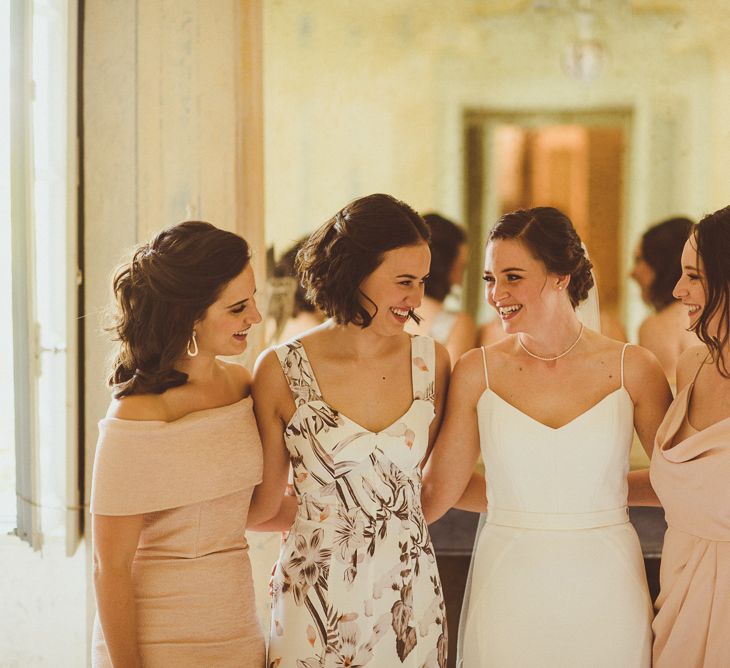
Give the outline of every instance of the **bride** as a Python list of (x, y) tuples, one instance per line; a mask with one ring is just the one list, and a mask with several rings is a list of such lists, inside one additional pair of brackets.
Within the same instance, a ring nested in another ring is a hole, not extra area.
[[(655, 356), (640, 347), (620, 344), (587, 327), (575, 310), (594, 290), (590, 264), (571, 221), (555, 208), (541, 207), (505, 214), (489, 233), (485, 264), (486, 297), (501, 319), (507, 338), (491, 346), (466, 352), (454, 369), (444, 424), (423, 474), (422, 503), (427, 521), (432, 522), (452, 506), (487, 512), (486, 521), (478, 533), (472, 563), (472, 578), (462, 617), (459, 666), (566, 668), (570, 667), (649, 668), (651, 661), (651, 608), (640, 546), (627, 514), (629, 452), (635, 428), (647, 454), (672, 395)], [(481, 448), (487, 480), (470, 477)]]

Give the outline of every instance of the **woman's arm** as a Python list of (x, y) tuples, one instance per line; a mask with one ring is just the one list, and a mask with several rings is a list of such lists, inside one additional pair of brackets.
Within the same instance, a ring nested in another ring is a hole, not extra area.
[(479, 451), (479, 441), (476, 412), (476, 404), (484, 389), (484, 381), (481, 358), (481, 350), (475, 349), (463, 356), (455, 366), (447, 401), (445, 418), (431, 456), (424, 469), (421, 498), (424, 514), (428, 523), (434, 522), (458, 501), (464, 492), (471, 477)]
[(651, 484), (649, 474), (649, 468), (644, 468), (638, 470), (630, 471), (628, 475), (628, 498), (627, 502), (629, 506), (649, 506), (660, 507), (661, 505), (658, 497)]
[(467, 511), (481, 513), (486, 512), (487, 508), (486, 483), (484, 475), (475, 471), (469, 480), (466, 488), (461, 496), (454, 506), (456, 508)]
[(286, 525), (287, 519), (293, 520), (291, 502), (287, 502), (282, 513), (282, 507), (287, 481), (290, 462), (284, 439), (284, 430), (286, 422), (282, 414), (286, 406), (293, 403), (289, 387), (274, 349), (262, 354), (255, 366), (252, 389), (254, 404), (254, 411), (263, 448), (263, 480), (255, 489), (249, 511), (247, 529), (272, 531), (289, 529), (291, 521)]
[[(663, 370), (653, 353), (639, 346), (632, 346), (627, 349), (624, 370), (624, 382), (634, 404), (634, 426), (647, 456), (651, 459), (656, 433), (672, 400), (672, 394)], [(628, 499), (629, 505), (660, 506), (659, 500), (650, 484), (648, 468), (644, 470), (631, 472), (628, 477), (629, 491)]]
[(630, 346), (626, 352), (624, 379), (625, 386), (634, 404), (634, 426), (647, 456), (651, 459), (656, 433), (672, 400), (672, 396), (670, 388), (662, 368), (653, 353), (639, 346)]
[(97, 608), (101, 627), (112, 665), (127, 668), (137, 668), (142, 665), (138, 644), (135, 602), (131, 575), (133, 559), (136, 551), (145, 515), (121, 516), (108, 516), (93, 514), (92, 519), (93, 551), (93, 576)]
[(279, 509), (276, 515), (269, 519), (262, 521), (255, 525), (248, 522), (246, 528), (247, 531), (263, 532), (279, 532), (288, 531), (293, 523), (296, 516), (298, 503), (296, 497), (292, 495), (285, 495), (282, 499)]

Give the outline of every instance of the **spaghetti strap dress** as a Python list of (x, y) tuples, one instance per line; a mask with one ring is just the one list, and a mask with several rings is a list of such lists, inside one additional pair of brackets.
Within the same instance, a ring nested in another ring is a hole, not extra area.
[(730, 664), (730, 417), (698, 431), (688, 424), (690, 436), (677, 443), (675, 437), (687, 419), (694, 382), (681, 390), (670, 407), (657, 433), (650, 471), (652, 484), (664, 508), (668, 527), (665, 535), (660, 570), (660, 592), (656, 602), (654, 657), (654, 668), (727, 668)]
[(621, 357), (621, 385), (571, 421), (558, 428), (549, 427), (516, 408), (490, 389), (487, 376), (487, 356), (482, 348), (486, 388), (477, 405), (480, 443), (487, 477), (488, 513), (473, 554), (470, 592), (462, 621), (460, 667), (476, 668), (648, 668), (651, 664), (651, 604), (638, 537), (628, 518), (627, 505), (629, 457), (633, 434), (633, 403), (623, 383), (623, 351)]
[[(131, 569), (135, 604), (139, 647), (143, 666), (153, 668), (190, 668), (202, 666), (263, 668), (265, 664), (265, 640), (256, 613), (248, 549), (244, 533), (251, 495), (262, 476), (262, 449), (252, 408), (252, 398), (248, 397), (229, 406), (197, 411), (172, 422), (154, 421), (134, 421), (111, 418), (101, 419), (92, 480), (91, 513), (112, 516), (144, 515), (144, 522)], [(93, 625), (92, 667), (111, 668), (111, 662), (98, 616)]]
[[(445, 611), (441, 585), (430, 537), (420, 504), (421, 463), (427, 451), (430, 425), (434, 416), (435, 347), (432, 338), (417, 336), (411, 338), (412, 402), (407, 411), (390, 426), (375, 434), (325, 403), (304, 347), (298, 339), (275, 349), (295, 401), (296, 410), (285, 430), (285, 441), (291, 460), (299, 511), (282, 549), (272, 577), (272, 612), (268, 668), (333, 668), (344, 666), (375, 668), (446, 668), (447, 637)], [(369, 387), (362, 387), (363, 400), (368, 400)]]

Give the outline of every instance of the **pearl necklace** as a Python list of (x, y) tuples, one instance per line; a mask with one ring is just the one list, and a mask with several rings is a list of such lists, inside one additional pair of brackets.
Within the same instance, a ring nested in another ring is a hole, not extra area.
[(559, 359), (571, 352), (579, 342), (582, 337), (584, 329), (584, 324), (582, 323), (577, 337), (573, 343), (563, 352), (556, 356), (548, 357), (541, 356), (534, 353), (527, 349), (527, 348), (523, 343), (520, 335), (518, 335), (518, 342), (520, 346), (527, 354), (536, 359), (544, 361), (554, 361)]

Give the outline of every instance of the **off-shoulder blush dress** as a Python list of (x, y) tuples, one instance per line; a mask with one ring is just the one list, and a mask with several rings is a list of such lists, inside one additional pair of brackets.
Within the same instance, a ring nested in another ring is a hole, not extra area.
[(660, 574), (660, 593), (655, 604), (657, 610), (654, 622), (654, 668), (727, 668), (730, 664), (730, 417), (697, 431), (688, 423), (690, 436), (675, 444), (675, 437), (686, 420), (692, 391), (693, 383), (682, 389), (669, 409), (658, 431), (651, 466), (651, 481), (664, 508), (668, 527), (664, 541)]
[[(173, 422), (124, 420), (106, 417), (99, 424), (99, 437), (93, 471), (91, 512), (100, 515), (123, 516), (145, 514), (145, 518), (132, 568), (139, 648), (144, 667), (179, 668), (201, 666), (262, 668), (265, 661), (265, 644), (255, 609), (250, 566), (244, 532), (253, 487), (262, 480), (262, 453), (250, 397), (228, 406), (194, 412)], [(93, 632), (92, 665), (96, 668), (112, 666), (98, 617)]]

